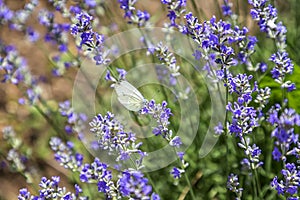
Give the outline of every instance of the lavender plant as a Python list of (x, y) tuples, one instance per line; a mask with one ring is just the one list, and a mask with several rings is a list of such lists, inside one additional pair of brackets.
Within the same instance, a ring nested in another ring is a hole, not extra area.
[[(0, 186), (0, 199), (142, 199), (146, 200), (173, 199), (299, 199), (300, 173), (300, 152), (299, 131), (300, 121), (298, 95), (299, 59), (297, 55), (298, 46), (290, 42), (298, 36), (297, 17), (295, 13), (286, 12), (279, 1), (258, 0), (236, 1), (225, 0), (208, 11), (202, 9), (202, 3), (194, 0), (165, 0), (149, 2), (130, 0), (107, 1), (101, 0), (68, 1), (62, 0), (37, 1), (32, 0), (20, 5), (16, 2), (0, 0), (0, 76), (2, 83), (0, 89), (0, 110), (2, 134), (0, 153), (0, 181), (9, 182), (14, 197), (10, 196)], [(181, 102), (191, 99), (195, 94), (198, 107), (192, 108), (201, 110), (200, 119), (182, 108)], [(212, 90), (217, 92), (223, 111), (210, 108), (214, 99), (209, 98)], [(76, 85), (78, 80), (87, 85), (76, 100), (71, 91)], [(203, 159), (198, 152), (205, 141), (212, 150)], [(137, 85), (143, 79), (157, 79), (158, 86)], [(88, 103), (91, 89), (95, 94), (95, 106)], [(23, 182), (18, 182), (11, 178), (17, 174), (23, 175)], [(297, 2), (290, 0), (284, 5), (297, 8)], [(129, 30), (133, 30), (132, 37), (120, 38)], [(153, 62), (153, 69), (138, 67)], [(160, 33), (152, 33), (156, 26), (163, 27)], [(189, 86), (181, 85), (184, 78), (190, 82)], [(214, 134), (208, 131), (214, 122)], [(189, 41), (179, 46), (175, 46), (181, 41)], [(224, 119), (215, 118), (224, 113)], [(206, 131), (211, 139), (206, 141)], [(199, 122), (196, 127), (192, 125), (194, 121)], [(194, 138), (189, 132), (196, 133)], [(78, 76), (83, 71), (84, 77)]]

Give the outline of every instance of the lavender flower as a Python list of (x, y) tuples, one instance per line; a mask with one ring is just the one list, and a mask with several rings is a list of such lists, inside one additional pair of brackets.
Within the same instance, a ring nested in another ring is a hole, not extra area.
[[(234, 76), (230, 75), (227, 79), (228, 92), (236, 97), (236, 101), (228, 102), (226, 108), (229, 113), (232, 113), (231, 122), (226, 122), (229, 126), (229, 132), (234, 134), (242, 141), (238, 143), (238, 146), (244, 150), (244, 154), (246, 157), (241, 160), (242, 170), (247, 172), (250, 176), (254, 172), (256, 176), (256, 170), (264, 164), (260, 160), (261, 150), (256, 144), (250, 145), (250, 139), (245, 136), (252, 133), (255, 127), (259, 126), (258, 121), (261, 117), (262, 109), (265, 105), (260, 105), (266, 103), (269, 97), (268, 88), (260, 90), (259, 89), (260, 93), (254, 101), (261, 104), (256, 108), (250, 105), (253, 100), (252, 95), (259, 90), (256, 81), (253, 87), (250, 81), (253, 77), (251, 75), (241, 74)], [(242, 194), (239, 190), (234, 187), (235, 182), (238, 178), (231, 174), (228, 188), (236, 193), (237, 199), (240, 199)], [(257, 176), (254, 177), (257, 179)]]
[(71, 5), (69, 9), (70, 13), (71, 13), (76, 15), (81, 13), (82, 11), (82, 7), (79, 5), (72, 5), (72, 7)]
[[(153, 199), (154, 195), (152, 193), (152, 188), (148, 183), (148, 179), (143, 177), (145, 176), (140, 172), (138, 171), (127, 171), (123, 172), (118, 181), (119, 189), (120, 192), (123, 197), (129, 197), (133, 199), (149, 199), (147, 200)], [(160, 198), (156, 194), (154, 198), (159, 199)]]
[(263, 108), (265, 108), (265, 107), (269, 102), (269, 101), (271, 94), (271, 89), (268, 87), (264, 88), (262, 88), (257, 90), (257, 95), (254, 101), (254, 102), (258, 104), (257, 108), (258, 116), (262, 121), (264, 118)]
[(268, 67), (266, 63), (258, 63), (257, 65), (261, 72), (263, 73), (267, 71)]
[(25, 59), (22, 58), (17, 51), (14, 46), (8, 46), (4, 45), (0, 40), (0, 54), (5, 56), (1, 58), (0, 66), (0, 70), (2, 70), (6, 73), (3, 76), (2, 82), (9, 82), (15, 84), (17, 84), (24, 81), (25, 79), (25, 75), (28, 69), (26, 63)]
[(224, 133), (224, 128), (221, 122), (219, 122), (217, 126), (216, 125), (214, 129), (215, 133), (215, 134), (220, 135), (223, 133)]
[(231, 16), (233, 13), (231, 9), (232, 9), (232, 3), (230, 2), (227, 1), (229, 0), (224, 0), (224, 4), (221, 5), (223, 15), (226, 16)]
[(112, 181), (112, 172), (108, 169), (108, 165), (104, 164), (106, 163), (101, 163), (99, 159), (95, 158), (94, 162), (90, 164), (84, 164), (81, 170), (80, 171), (80, 180), (83, 182), (92, 183), (96, 182), (98, 186), (98, 190), (99, 192), (107, 194), (109, 196), (115, 196), (115, 187), (113, 182)]
[(65, 130), (68, 134), (77, 133), (78, 133), (78, 138), (81, 140), (85, 139), (84, 138), (84, 132), (86, 128), (85, 124), (87, 120), (87, 116), (83, 113), (76, 113), (71, 106), (70, 101), (67, 101), (59, 103), (59, 110), (62, 116), (67, 117), (67, 125), (65, 126)]
[(283, 158), (281, 153), (279, 149), (276, 147), (274, 147), (274, 149), (272, 153), (273, 158), (275, 161), (279, 161), (283, 159), (286, 159), (284, 158)]
[(244, 152), (247, 157), (248, 158), (244, 158), (241, 163), (242, 163), (242, 167), (243, 169), (248, 171), (251, 175), (252, 171), (258, 168), (263, 165), (263, 163), (259, 158), (261, 154), (261, 151), (258, 146), (255, 145), (257, 144), (252, 144), (254, 145), (250, 146), (250, 138), (245, 138), (247, 139), (242, 138), (241, 141), (241, 143), (238, 143), (238, 144), (240, 148), (244, 149)]
[[(69, 8), (69, 12), (72, 14), (79, 14), (83, 12), (91, 14), (99, 14), (99, 10), (102, 9), (104, 9), (100, 11), (104, 11), (106, 5), (104, 1), (100, 0), (101, 1), (93, 0), (83, 0), (83, 2), (79, 4), (73, 5), (72, 4)], [(72, 18), (71, 19), (72, 21)]]
[(4, 127), (2, 131), (3, 135), (3, 139), (9, 141), (14, 148), (20, 147), (18, 146), (21, 144), (18, 144), (19, 142), (14, 141), (14, 138), (16, 138), (16, 134), (14, 130), (11, 126), (8, 126)]
[(95, 135), (98, 140), (98, 144), (101, 149), (107, 150), (109, 154), (116, 154), (116, 161), (125, 161), (132, 158), (132, 155), (140, 154), (140, 158), (136, 162), (136, 169), (143, 168), (142, 159), (147, 155), (138, 148), (143, 144), (141, 143), (136, 144), (136, 137), (134, 133), (130, 132), (126, 132), (120, 122), (117, 121), (112, 113), (108, 112), (103, 116), (99, 113), (90, 123), (91, 128), (90, 131)]
[(93, 30), (92, 29), (92, 24), (93, 17), (89, 15), (86, 13), (80, 13), (76, 15), (77, 23), (72, 25), (71, 28), (71, 34), (76, 35), (79, 33), (82, 33)]
[(253, 90), (249, 81), (252, 79), (252, 76), (248, 76), (245, 74), (239, 74), (235, 77), (231, 77), (228, 79), (229, 85), (229, 92), (237, 94), (237, 102), (231, 103), (230, 101), (226, 107), (228, 111), (232, 113), (232, 121), (229, 125), (229, 131), (236, 134), (237, 136), (241, 137), (245, 134), (252, 133), (253, 129), (258, 126), (257, 111), (254, 107), (248, 105), (252, 100), (252, 96), (251, 96), (253, 92), (257, 91), (256, 82)]
[[(186, 21), (186, 25), (180, 26), (179, 29), (182, 33), (189, 36), (196, 42), (199, 47), (198, 51), (201, 51), (201, 56), (208, 64), (204, 66), (206, 70), (211, 71), (214, 65), (209, 64), (212, 62), (218, 66), (221, 66), (221, 70), (225, 72), (225, 68), (229, 68), (235, 65), (239, 62), (245, 64), (250, 68), (252, 68), (252, 65), (248, 58), (254, 53), (254, 47), (256, 42), (256, 38), (251, 36), (246, 36), (248, 29), (244, 27), (241, 29), (236, 26), (232, 28), (230, 23), (225, 22), (221, 20), (217, 22), (215, 17), (211, 18), (210, 20), (200, 24), (197, 17), (193, 17), (192, 13), (188, 13), (185, 17)], [(233, 45), (238, 45), (238, 52), (234, 52)], [(225, 79), (228, 78), (224, 75)], [(199, 52), (197, 53), (199, 56)], [(212, 72), (213, 74), (216, 72)]]
[(277, 10), (271, 4), (267, 4), (267, 0), (248, 0), (249, 4), (253, 6), (250, 13), (253, 19), (258, 22), (261, 31), (267, 33), (268, 37), (274, 39), (276, 46), (278, 50), (275, 54), (272, 55), (270, 59), (276, 66), (271, 70), (272, 76), (275, 80), (277, 82), (281, 85), (282, 88), (286, 88), (288, 92), (292, 91), (292, 90), (296, 89), (295, 84), (290, 81), (285, 80), (286, 75), (293, 73), (293, 65), (286, 51), (286, 33), (287, 31), (285, 26), (280, 22), (276, 23), (277, 17)]
[(71, 14), (68, 11), (67, 7), (66, 2), (65, 0), (49, 0), (49, 4), (50, 3), (54, 6), (55, 10), (60, 12), (64, 15), (62, 16), (68, 16)]
[(231, 173), (228, 177), (227, 186), (228, 189), (236, 194), (237, 200), (241, 199), (242, 195), (243, 188), (241, 188), (239, 187), (240, 183), (239, 184), (238, 176), (234, 174)]
[(27, 37), (30, 42), (36, 42), (39, 38), (39, 33), (36, 31), (31, 27), (27, 27), (26, 32)]
[(285, 165), (285, 169), (282, 170), (281, 173), (283, 176), (283, 180), (278, 181), (278, 177), (276, 175), (272, 181), (271, 186), (275, 189), (276, 189), (279, 195), (284, 195), (290, 197), (287, 199), (292, 199), (292, 197), (297, 197), (295, 196), (299, 194), (298, 192), (300, 184), (300, 172), (297, 168), (294, 163), (288, 163)]
[(162, 104), (156, 104), (154, 100), (153, 99), (148, 102), (147, 101), (145, 105), (140, 112), (140, 114), (153, 116), (151, 117), (156, 120), (157, 124), (157, 126), (153, 128), (153, 129), (152, 133), (156, 136), (162, 136), (169, 144), (169, 145), (174, 147), (175, 153), (176, 151), (181, 165), (180, 168), (175, 166), (171, 172), (174, 178), (180, 178), (182, 173), (184, 173), (189, 164), (183, 158), (183, 152), (177, 152), (176, 147), (177, 148), (180, 148), (182, 144), (181, 138), (178, 136), (173, 136), (173, 132), (169, 128), (169, 123), (170, 125), (169, 119), (172, 114), (171, 109), (167, 107), (167, 102), (163, 101)]
[[(28, 146), (27, 146), (25, 142), (16, 134), (14, 130), (11, 126), (6, 126), (8, 127), (4, 127), (2, 131), (3, 135), (4, 143), (0, 145), (2, 146), (1, 151), (2, 158), (0, 160), (1, 165), (0, 167), (2, 171), (5, 167), (7, 169), (12, 173), (18, 173), (22, 175), (26, 180), (27, 183), (31, 184), (37, 174), (37, 170), (36, 165), (32, 164), (32, 153), (31, 155), (32, 149)], [(29, 162), (31, 163), (29, 166)]]
[(84, 0), (85, 4), (92, 8), (96, 7), (97, 5), (97, 1), (95, 0), (85, 0), (85, 2)]
[[(157, 46), (149, 48), (148, 52), (154, 55), (160, 60), (162, 65), (167, 68), (168, 71), (167, 76), (169, 76), (169, 82), (167, 82), (165, 83), (172, 86), (176, 85), (177, 79), (176, 81), (176, 77), (180, 75), (179, 68), (180, 70), (180, 66), (177, 65), (177, 62), (175, 57), (172, 52), (170, 52), (167, 46), (160, 42)], [(165, 74), (164, 77), (166, 77)]]
[(116, 196), (117, 194), (117, 189), (115, 185), (112, 180), (112, 171), (108, 170), (108, 166), (104, 163), (100, 162), (99, 158), (96, 157), (92, 163), (83, 163), (83, 156), (79, 153), (75, 152), (73, 143), (69, 142), (63, 143), (60, 138), (54, 137), (50, 140), (50, 145), (55, 154), (55, 159), (62, 165), (66, 168), (74, 172), (79, 172), (79, 178), (81, 182), (88, 183), (97, 183), (98, 191), (105, 194), (109, 197)]
[(3, 0), (0, 0), (0, 24), (3, 25), (10, 21), (13, 17), (14, 15), (13, 11), (8, 8), (5, 4)]
[(261, 30), (262, 31), (267, 33), (269, 37), (274, 38), (279, 42), (278, 47), (281, 47), (280, 52), (284, 47), (285, 49), (285, 44), (286, 37), (285, 35), (286, 31), (285, 27), (283, 27), (281, 22), (277, 23), (279, 24), (274, 24), (277, 19), (277, 9), (272, 6), (271, 4), (267, 4), (268, 0), (248, 0), (248, 3), (253, 6), (253, 9), (251, 9), (250, 13), (252, 17), (255, 21), (258, 21), (258, 24)]
[[(16, 11), (12, 12), (14, 11), (8, 12), (10, 11), (6, 11), (8, 15), (5, 19), (10, 18), (10, 22), (9, 27), (12, 29), (20, 31), (25, 31), (26, 29), (26, 23), (29, 18), (37, 5), (38, 5), (38, 0), (31, 0), (31, 1), (26, 4), (25, 3), (24, 9), (23, 9)], [(11, 16), (12, 14), (12, 18)]]
[(285, 161), (287, 155), (295, 153), (294, 149), (293, 151), (293, 146), (296, 146), (298, 141), (299, 141), (299, 137), (294, 128), (296, 126), (300, 126), (300, 116), (294, 109), (290, 108), (283, 108), (278, 104), (277, 104), (271, 108), (269, 112), (268, 122), (273, 126), (275, 127), (271, 135), (271, 136), (275, 138), (275, 142), (276, 148), (274, 148), (273, 153), (273, 159), (279, 161), (279, 159)]
[[(172, 130), (169, 130), (168, 125), (170, 124), (169, 119), (172, 114), (170, 109), (167, 106), (167, 102), (163, 101), (162, 104), (156, 104), (154, 99), (149, 101), (145, 101), (143, 108), (139, 112), (140, 114), (145, 115), (150, 115), (154, 119), (155, 119), (158, 125), (154, 127), (152, 133), (157, 136), (160, 135), (172, 146), (178, 149), (182, 144), (181, 138), (178, 136), (173, 136)], [(119, 146), (110, 141), (112, 136), (115, 137), (121, 137), (117, 134), (124, 128), (114, 120), (112, 114), (107, 112), (107, 117), (102, 117), (100, 114), (91, 124), (92, 127), (96, 127), (98, 133), (97, 137), (103, 138), (105, 139), (100, 139), (100, 145), (104, 143), (105, 144), (105, 148), (110, 150), (114, 149)], [(118, 79), (111, 76), (110, 71), (107, 72), (105, 79), (115, 82), (113, 85), (120, 81), (125, 79), (126, 71), (122, 69), (116, 69), (119, 75)], [(182, 159), (183, 155), (179, 155), (181, 161), (182, 167), (185, 168), (189, 165)], [(134, 150), (141, 155), (141, 159), (146, 155), (140, 151)], [(95, 133), (95, 128), (92, 128), (91, 131)], [(108, 125), (102, 125), (103, 122), (108, 123)], [(115, 129), (117, 133), (113, 133)], [(113, 141), (117, 141), (120, 139), (116, 139)], [(108, 141), (105, 143), (105, 142), (108, 138)], [(100, 123), (95, 121), (100, 121)], [(121, 150), (122, 155), (123, 154)]]
[(192, 54), (195, 58), (196, 60), (200, 60), (202, 56), (201, 50), (200, 52), (197, 48), (193, 54)]
[(54, 66), (53, 70), (52, 68), (52, 73), (53, 75), (58, 77), (59, 76), (63, 76), (67, 70), (68, 69), (72, 66), (78, 66), (79, 64), (78, 60), (67, 60), (63, 59), (61, 55), (56, 55), (51, 57), (51, 60)]
[(109, 51), (103, 49), (104, 37), (103, 35), (97, 33), (92, 30), (92, 19), (94, 18), (86, 13), (82, 13), (82, 12), (76, 14), (76, 23), (75, 21), (71, 27), (71, 34), (78, 38), (79, 42), (78, 47), (87, 53), (89, 53), (89, 55), (96, 63), (98, 65), (104, 64), (105, 65), (109, 63), (110, 61), (111, 60), (107, 58)]
[[(255, 139), (256, 128), (265, 121), (270, 124), (259, 131), (273, 127), (270, 138), (263, 137), (274, 141), (273, 160), (282, 162), (283, 168), (280, 174), (274, 177), (271, 185), (282, 197), (290, 200), (299, 199), (300, 174), (299, 167), (296, 163), (300, 162), (300, 146), (298, 130), (300, 123), (300, 115), (293, 109), (289, 108), (285, 100), (282, 105), (276, 104), (268, 112), (264, 111), (269, 107), (271, 88), (259, 88), (254, 78), (268, 71), (283, 90), (283, 100), (287, 98), (285, 91), (294, 91), (297, 85), (286, 79), (295, 69), (287, 51), (286, 36), (287, 31), (283, 23), (277, 21), (277, 10), (266, 0), (247, 0), (253, 7), (251, 15), (268, 37), (273, 39), (278, 51), (273, 53), (269, 59), (274, 64), (268, 66), (263, 62), (253, 63), (250, 58), (255, 51), (257, 37), (249, 36), (247, 27), (236, 26), (238, 21), (232, 9), (232, 3), (225, 0), (221, 8), (224, 16), (228, 16), (224, 22), (213, 17), (207, 21), (202, 22), (191, 13), (186, 14), (187, 0), (160, 0), (166, 6), (170, 23), (166, 25), (169, 35), (175, 28), (194, 40), (197, 46), (193, 55), (214, 82), (223, 84), (226, 89), (226, 120), (215, 127), (216, 134), (235, 135), (244, 157), (240, 162), (241, 166), (253, 180), (253, 198), (258, 198), (256, 192), (259, 187), (255, 182), (259, 177), (256, 172), (264, 163), (261, 157), (268, 158), (251, 138)], [(141, 144), (135, 134), (117, 120), (114, 114), (107, 112), (96, 116), (90, 122), (90, 131), (96, 139), (91, 144), (90, 148), (109, 153), (119, 165), (115, 171), (110, 171), (108, 164), (96, 157), (91, 163), (84, 163), (84, 156), (76, 151), (73, 142), (64, 142), (58, 137), (51, 138), (50, 145), (56, 160), (63, 166), (77, 175), (76, 179), (96, 190), (107, 199), (147, 199), (160, 200), (159, 195), (155, 194), (148, 180), (140, 170), (144, 167), (143, 158), (148, 154), (141, 150)], [(61, 55), (51, 57), (51, 62), (54, 66), (53, 74), (61, 77), (70, 66), (79, 66), (81, 55), (86, 55), (98, 65), (108, 65), (111, 60), (107, 57), (114, 47), (107, 49), (104, 35), (94, 31), (94, 27), (100, 28), (96, 17), (99, 17), (102, 25), (103, 12), (112, 11), (105, 0), (84, 0), (79, 3), (75, 1), (69, 3), (65, 0), (49, 0), (50, 5), (54, 7), (55, 12), (38, 9), (38, 20), (46, 29), (45, 41), (56, 46)], [(0, 74), (2, 82), (14, 84), (15, 86), (24, 88), (25, 97), (19, 99), (20, 104), (28, 104), (35, 107), (51, 121), (49, 113), (42, 113), (48, 103), (41, 100), (42, 91), (39, 85), (39, 79), (31, 74), (25, 59), (21, 57), (14, 46), (4, 45), (0, 40)], [(144, 99), (143, 104), (135, 114), (150, 116), (156, 123), (152, 128), (152, 133), (162, 139), (175, 150), (180, 166), (171, 167), (170, 174), (177, 184), (189, 165), (184, 159), (184, 152), (180, 149), (185, 140), (176, 135), (171, 125), (172, 112), (166, 101), (159, 102)], [(30, 18), (37, 5), (38, 0), (30, 0), (23, 9), (14, 11), (5, 5), (4, 0), (0, 0), (0, 25), (22, 32), (28, 41), (35, 42), (39, 40), (39, 35), (34, 26), (27, 26)], [(75, 183), (73, 193), (64, 187), (59, 186), (60, 178), (55, 176), (50, 179), (43, 177), (39, 185), (40, 189), (36, 195), (25, 188), (20, 190), (18, 199), (89, 199), (82, 195), (83, 191), (79, 185)], [(30, 166), (26, 165), (29, 155), (20, 150), (27, 148), (11, 127), (3, 129), (4, 149), (7, 154), (2, 156), (8, 167), (29, 177), (26, 172)], [(149, 52), (158, 58), (165, 67), (157, 66), (157, 72), (163, 83), (170, 85), (176, 89), (181, 66), (177, 64), (176, 57), (167, 46), (160, 43), (149, 48)], [(85, 123), (87, 119), (86, 115), (74, 112), (68, 100), (59, 104), (59, 111), (66, 121), (65, 130), (68, 134), (78, 132), (79, 139), (83, 139), (83, 133), (86, 129)], [(129, 23), (141, 27), (150, 25), (150, 13), (136, 8), (137, 0), (117, 0), (124, 13), (124, 17)], [(226, 187), (236, 195), (236, 199), (247, 198), (251, 195), (249, 191), (242, 192), (247, 183), (240, 185), (238, 176), (230, 173)], [(106, 74), (105, 79), (112, 82), (112, 87), (125, 80), (126, 73), (125, 69), (115, 68)], [(69, 51), (68, 31), (74, 36), (78, 52), (73, 57)], [(248, 74), (234, 74), (233, 68), (238, 65), (242, 67), (246, 66), (248, 71), (261, 71), (254, 76)], [(184, 99), (189, 98), (189, 88), (181, 90), (175, 96)], [(269, 197), (269, 193), (264, 191), (259, 198)], [(62, 16), (63, 23), (58, 21), (57, 16)], [(234, 159), (228, 157), (227, 161), (231, 163)], [(130, 162), (130, 168), (122, 163)], [(67, 18), (72, 24), (64, 23)], [(191, 151), (185, 157), (191, 158)], [(125, 170), (120, 173), (121, 164)], [(142, 41), (148, 43), (146, 36)], [(191, 188), (191, 197), (195, 199)], [(218, 153), (212, 156), (218, 158)], [(43, 103), (42, 109), (38, 106)], [(196, 12), (200, 8), (195, 7)], [(0, 161), (0, 166), (4, 163)]]
[(51, 12), (46, 10), (42, 10), (39, 14), (39, 23), (47, 27), (47, 32), (44, 37), (45, 41), (58, 46), (58, 50), (61, 52), (67, 52), (68, 40), (67, 34), (70, 28), (70, 25), (66, 23), (56, 23), (54, 20), (54, 14)]
[(254, 88), (252, 90), (251, 87), (250, 81), (253, 77), (252, 75), (248, 76), (245, 74), (238, 74), (237, 76), (233, 77), (229, 77), (228, 80), (229, 84), (228, 85), (229, 89), (229, 93), (236, 93), (238, 96), (238, 104), (242, 105), (243, 104), (249, 104), (252, 100), (251, 94), (257, 91), (257, 85), (256, 81), (254, 84)]
[(74, 145), (72, 142), (68, 142), (65, 144), (63, 143), (61, 139), (56, 137), (52, 137), (49, 143), (50, 143), (51, 148), (55, 153), (55, 159), (63, 166), (67, 169), (69, 169), (73, 171), (77, 171), (82, 167), (83, 163), (83, 155), (79, 154), (80, 153), (75, 153), (74, 149)]
[[(271, 70), (272, 78), (274, 78), (276, 82), (277, 82), (282, 85), (281, 87), (290, 89), (289, 88), (291, 87), (291, 84), (287, 84), (289, 83), (285, 82), (285, 78), (286, 74), (292, 74), (293, 70), (293, 65), (291, 60), (288, 56), (288, 53), (284, 52), (277, 52), (277, 53), (272, 55), (270, 59), (270, 60), (276, 64), (274, 68)], [(293, 85), (295, 85), (294, 82)]]
[[(94, 161), (90, 164), (87, 163), (83, 164), (83, 156), (73, 150), (73, 144), (68, 141), (65, 145), (59, 138), (51, 138), (50, 144), (55, 153), (55, 157), (64, 167), (76, 172), (80, 172), (79, 178), (81, 182), (88, 183), (97, 183), (98, 191), (102, 193), (106, 194), (107, 198), (117, 197), (118, 198), (125, 197), (129, 197), (136, 198), (143, 197), (143, 199), (150, 199), (152, 188), (151, 186), (147, 184), (148, 181), (140, 171), (130, 171), (126, 170), (119, 177), (119, 179), (116, 184), (113, 181), (113, 176), (112, 172), (108, 169), (108, 165), (104, 163), (100, 162), (99, 158), (96, 157)], [(151, 199), (159, 199), (159, 196), (155, 194), (152, 194)], [(77, 188), (79, 186), (75, 186), (76, 188), (76, 194), (78, 194), (81, 190)], [(46, 190), (44, 193), (48, 192)]]
[(172, 175), (174, 179), (180, 179), (181, 178), (181, 174), (184, 173), (184, 170), (179, 169), (181, 168), (173, 167), (172, 172), (171, 170), (171, 175)]
[(28, 200), (33, 199), (31, 196), (30, 192), (25, 188), (19, 190), (18, 200)]
[[(289, 155), (294, 155), (297, 159), (297, 161), (295, 162), (299, 163), (300, 161), (300, 142), (298, 141), (296, 146), (286, 154)], [(275, 150), (275, 147), (273, 153), (273, 158), (276, 160), (275, 157), (275, 156), (279, 159), (277, 161), (279, 161), (280, 160), (282, 155), (281, 154), (279, 150), (277, 149), (276, 153), (279, 153), (277, 154), (279, 155), (274, 155), (275, 153), (274, 154)]]
[(19, 152), (15, 149), (10, 149), (8, 152), (7, 156), (7, 160), (11, 163), (10, 165), (15, 171), (20, 172), (24, 171), (26, 167), (25, 167), (22, 157)]
[(119, 198), (124, 197), (128, 197), (140, 199), (150, 199), (150, 194), (152, 199), (159, 199), (158, 195), (153, 192), (151, 196), (152, 186), (148, 185), (148, 181), (140, 171), (130, 171), (126, 170), (121, 174), (119, 176), (116, 185), (113, 181), (112, 172), (108, 170), (108, 165), (101, 163), (97, 157), (92, 164), (85, 164), (80, 173), (80, 180), (83, 182), (92, 183), (96, 181), (98, 187), (98, 191), (106, 194), (108, 198), (117, 197)]
[(82, 200), (86, 200), (89, 198), (85, 196), (79, 196), (79, 193), (82, 193), (82, 189), (76, 184), (75, 185), (76, 194), (67, 191), (65, 187), (59, 187), (58, 185), (60, 181), (60, 177), (58, 176), (54, 176), (50, 179), (45, 178), (47, 177), (43, 177), (39, 185), (41, 189), (39, 191), (39, 195), (35, 196), (30, 194), (30, 193), (26, 188), (20, 189), (18, 197), (18, 200), (25, 200), (46, 199), (55, 199), (59, 198), (64, 199), (70, 199), (74, 200), (78, 199)]
[(153, 134), (157, 136), (158, 135), (160, 135), (168, 141), (170, 141), (172, 137), (172, 133), (168, 128), (169, 123), (170, 125), (169, 119), (172, 114), (170, 108), (167, 108), (167, 102), (163, 101), (162, 104), (156, 104), (154, 99), (145, 104), (144, 109), (143, 107), (140, 113), (146, 115), (144, 114), (151, 115), (156, 121), (157, 119), (158, 126), (153, 129)]
[(170, 20), (170, 26), (177, 26), (176, 21), (176, 19), (180, 18), (183, 13), (185, 13), (186, 1), (187, 0), (161, 0), (162, 3), (167, 5), (168, 11), (168, 15), (167, 15)]
[(136, 24), (138, 27), (145, 26), (146, 26), (148, 21), (150, 18), (150, 14), (146, 11), (137, 10), (134, 6), (137, 0), (118, 0), (119, 4), (120, 4), (120, 8), (124, 10), (125, 13), (123, 17), (128, 19), (128, 23), (132, 24)]
[(182, 142), (179, 136), (175, 136), (170, 142), (170, 145), (178, 148), (182, 145)]

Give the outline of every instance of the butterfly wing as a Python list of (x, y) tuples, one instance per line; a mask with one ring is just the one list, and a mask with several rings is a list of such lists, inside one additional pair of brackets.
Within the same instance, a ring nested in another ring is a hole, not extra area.
[(125, 81), (121, 81), (114, 86), (118, 97), (119, 102), (129, 110), (134, 111), (139, 111), (142, 107), (144, 103), (144, 98), (140, 92), (132, 85), (129, 82)]
[(137, 101), (137, 99), (133, 98), (131, 97), (133, 96), (129, 96), (123, 95), (125, 96), (118, 96), (118, 99), (121, 104), (129, 110), (134, 111), (138, 111), (142, 108), (143, 104), (143, 101)]
[(116, 83), (115, 88), (117, 95), (122, 95), (122, 94), (130, 96), (128, 95), (130, 95), (134, 96), (139, 99), (141, 100), (145, 99), (144, 98), (140, 92), (132, 85), (128, 82), (123, 80), (123, 81), (119, 82), (121, 83)]

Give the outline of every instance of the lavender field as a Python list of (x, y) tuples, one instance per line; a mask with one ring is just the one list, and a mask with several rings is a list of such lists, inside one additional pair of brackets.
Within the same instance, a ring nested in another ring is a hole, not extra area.
[(44, 200), (48, 199), (79, 200), (126, 200), (221, 200), (226, 199), (249, 200), (296, 200), (300, 199), (300, 141), (299, 137), (300, 115), (300, 11), (300, 3), (296, 0), (201, 0), (0, 0), (0, 200)]

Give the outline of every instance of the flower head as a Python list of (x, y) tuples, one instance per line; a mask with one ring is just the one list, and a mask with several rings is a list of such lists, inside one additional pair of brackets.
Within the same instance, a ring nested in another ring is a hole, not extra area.
[(283, 180), (278, 181), (278, 177), (276, 175), (272, 181), (271, 186), (277, 190), (278, 194), (285, 195), (285, 194), (291, 196), (297, 194), (298, 194), (298, 192), (300, 184), (300, 171), (298, 170), (297, 169), (294, 163), (288, 163), (285, 165), (285, 169), (282, 170), (281, 173), (283, 176)]
[(123, 197), (130, 197), (136, 199), (150, 199), (150, 197), (152, 193), (152, 188), (148, 183), (148, 179), (143, 177), (145, 175), (138, 171), (125, 171), (120, 177), (118, 181), (119, 189)]

